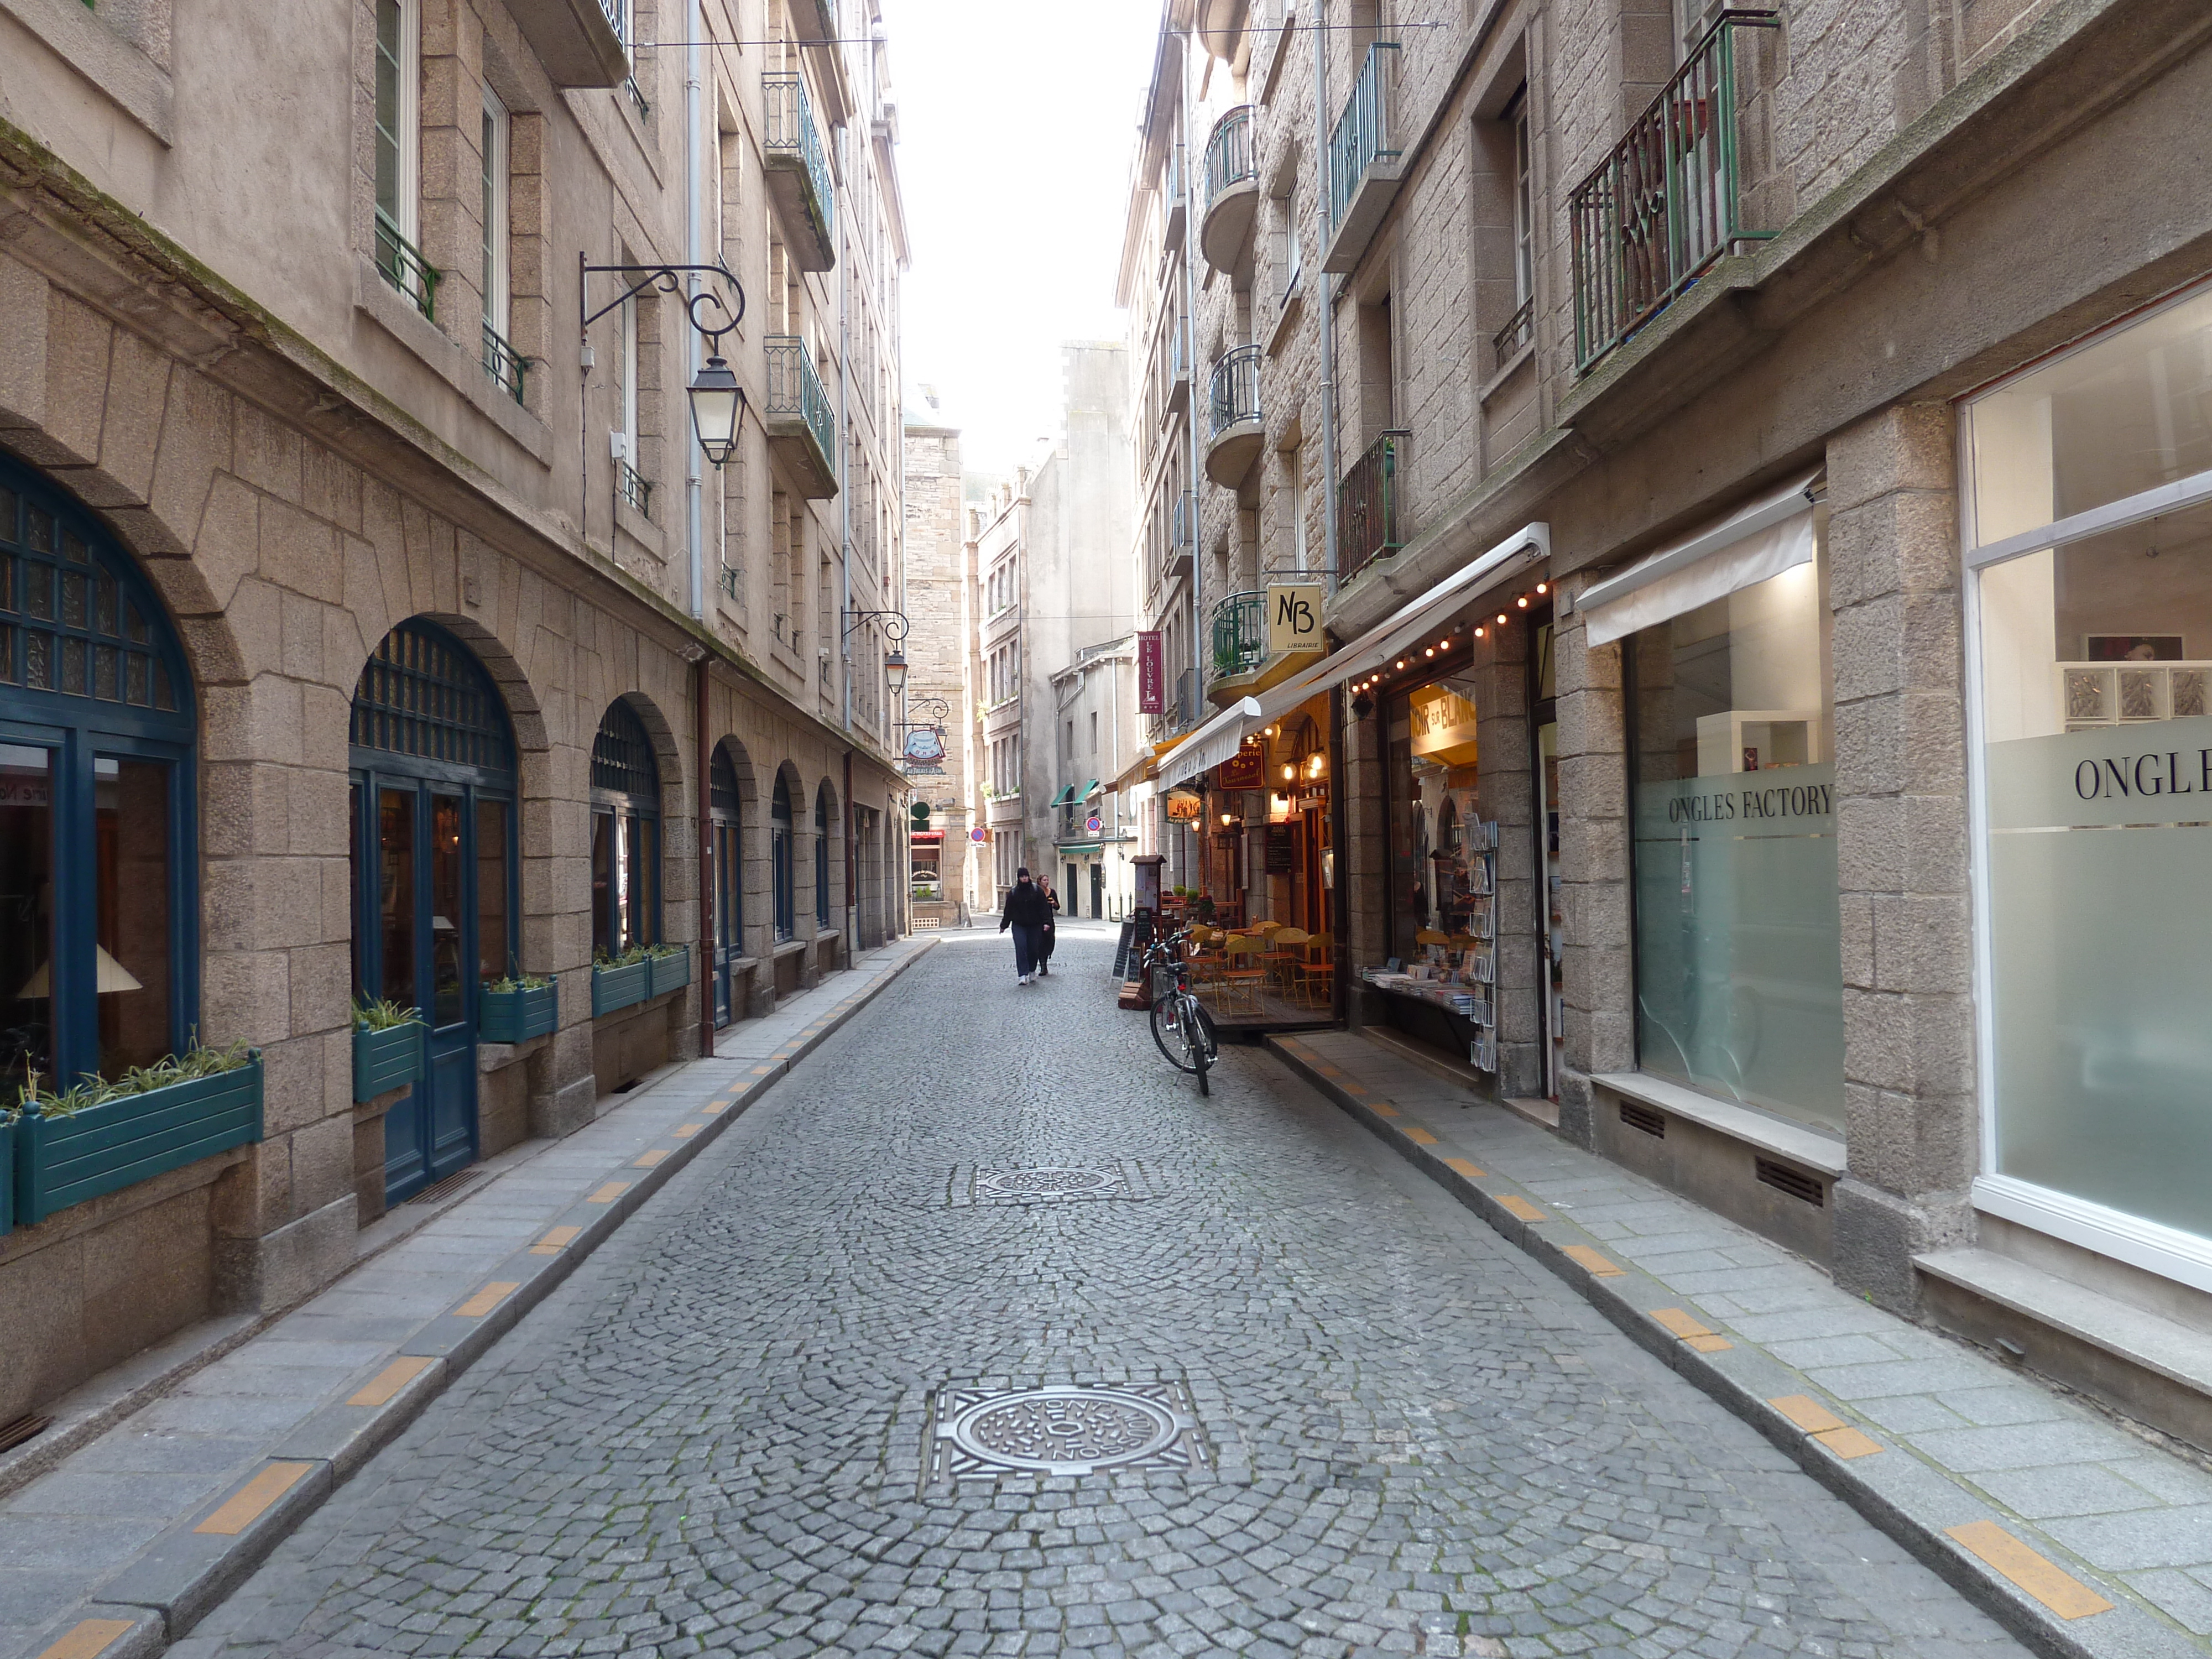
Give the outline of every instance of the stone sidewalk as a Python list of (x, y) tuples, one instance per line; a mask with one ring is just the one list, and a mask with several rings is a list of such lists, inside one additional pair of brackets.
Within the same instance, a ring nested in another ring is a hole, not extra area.
[(927, 935), (887, 945), (761, 1018), (719, 1033), (716, 1058), (668, 1066), (593, 1123), (559, 1141), (533, 1143), (430, 1221), (120, 1421), (0, 1503), (0, 1656), (73, 1659), (137, 1659), (175, 1641), (313, 1509), (757, 1097), (936, 942)]
[(1485, 1103), (1353, 1032), (1270, 1038), (1269, 1046), (1297, 1072), (1583, 1294), (1623, 1329), (1738, 1414), (2041, 1653), (2112, 1656), (2203, 1653), (2212, 1632), (2212, 1474), (2084, 1404), (1969, 1346), (1851, 1297), (1800, 1257), (1499, 1107)]

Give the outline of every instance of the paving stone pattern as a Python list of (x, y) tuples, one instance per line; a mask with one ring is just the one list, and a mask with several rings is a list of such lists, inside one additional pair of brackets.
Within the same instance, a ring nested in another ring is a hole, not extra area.
[[(1789, 1462), (1257, 1049), (1225, 1049), (1210, 1101), (1159, 1060), (1140, 1018), (1116, 1012), (1103, 986), (1110, 945), (1066, 929), (1052, 978), (1017, 988), (1003, 941), (957, 933), (778, 1085), (321, 1510), (175, 1653), (475, 1655), (1247, 1654), (1985, 1656), (2021, 1651), (2012, 1639)], [(948, 1389), (1170, 1384), (1197, 1419), (1205, 1467), (929, 1482), (931, 1404)], [(1148, 1200), (947, 1206), (946, 1170), (1116, 1169), (1133, 1159), (1146, 1171)]]

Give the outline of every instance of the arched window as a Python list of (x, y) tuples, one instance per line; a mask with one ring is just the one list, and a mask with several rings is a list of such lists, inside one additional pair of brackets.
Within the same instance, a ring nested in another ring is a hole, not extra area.
[(419, 1009), (428, 1027), (423, 1079), (385, 1115), (386, 1194), (394, 1203), (471, 1163), (478, 1149), (476, 1050), (482, 985), (520, 971), (515, 750), (504, 701), (479, 661), (461, 641), (436, 624), (417, 618), (404, 622), (386, 635), (361, 670), (349, 723), (356, 994)]
[(660, 790), (656, 757), (641, 721), (627, 702), (618, 699), (608, 707), (595, 737), (592, 766), (592, 812), (593, 944), (595, 954), (613, 957), (635, 946), (660, 940), (659, 843)]
[(709, 781), (711, 883), (714, 907), (713, 949), (714, 1022), (719, 1028), (733, 1018), (732, 987), (735, 963), (743, 955), (743, 836), (740, 788), (735, 765), (727, 740), (714, 748)]
[(816, 915), (818, 926), (825, 929), (829, 927), (830, 916), (830, 836), (831, 817), (829, 787), (825, 781), (817, 790), (815, 811), (816, 843), (815, 856)]
[(10, 1103), (34, 1071), (42, 1090), (155, 1062), (188, 1042), (197, 1012), (193, 751), (195, 728), (185, 659), (161, 608), (131, 559), (80, 507), (33, 473), (0, 459), (0, 1103)]
[(779, 770), (772, 798), (770, 832), (774, 896), (774, 933), (778, 943), (790, 939), (795, 932), (794, 886), (792, 848), (793, 807), (787, 777)]

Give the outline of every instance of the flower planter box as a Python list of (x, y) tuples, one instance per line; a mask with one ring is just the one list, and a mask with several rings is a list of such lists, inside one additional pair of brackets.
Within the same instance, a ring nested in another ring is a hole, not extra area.
[(649, 995), (654, 997), (684, 988), (690, 984), (691, 976), (690, 952), (688, 949), (671, 954), (654, 956), (647, 960), (651, 970)]
[(594, 967), (592, 970), (592, 1012), (595, 1018), (642, 1002), (650, 995), (652, 963), (649, 958), (617, 967)]
[(14, 1126), (15, 1218), (31, 1225), (70, 1206), (125, 1188), (202, 1159), (263, 1139), (264, 1074), (261, 1054), (254, 1049), (246, 1065), (226, 1073), (104, 1103), (60, 1118), (27, 1114)]
[(557, 981), (541, 988), (483, 993), (480, 1002), (479, 1035), (482, 1042), (515, 1044), (552, 1032), (558, 1027)]
[(14, 1220), (15, 1175), (15, 1124), (10, 1121), (0, 1121), (0, 1237), (12, 1231)]
[(356, 1030), (354, 1034), (354, 1100), (363, 1103), (415, 1082), (421, 1075), (425, 1025), (417, 1019), (381, 1030)]

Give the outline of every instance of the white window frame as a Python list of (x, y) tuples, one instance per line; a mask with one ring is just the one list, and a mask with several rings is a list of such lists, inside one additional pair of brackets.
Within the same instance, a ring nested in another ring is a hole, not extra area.
[(619, 309), (620, 342), (618, 349), (619, 372), (621, 376), (619, 426), (623, 460), (635, 471), (638, 471), (638, 377), (639, 362), (637, 298), (633, 295), (622, 301)]
[(506, 106), (489, 83), (483, 87), (482, 116), (483, 204), (483, 320), (506, 342), (511, 329), (511, 281), (510, 211), (511, 118)]
[[(397, 104), (391, 125), (395, 141), (396, 199), (391, 213), (400, 234), (410, 244), (420, 246), (421, 26), (419, 0), (391, 0), (399, 15), (399, 54), (395, 68)], [(372, 53), (381, 53), (380, 43), (372, 40)]]
[(2212, 471), (2200, 472), (1983, 545), (1978, 540), (1975, 511), (1977, 491), (1966, 413), (1973, 404), (2052, 363), (2113, 339), (2153, 315), (2203, 296), (2212, 285), (2200, 283), (2083, 337), (1960, 398), (1954, 408), (1961, 553), (1970, 890), (1972, 898), (1979, 1167), (1969, 1195), (1976, 1209), (2212, 1294), (2212, 1241), (1997, 1171), (1998, 1122), (1994, 1005), (1994, 953), (1989, 884), (1986, 737), (1979, 588), (1982, 572), (2020, 556), (2059, 547), (2212, 501)]
[(1534, 284), (1533, 165), (1528, 93), (1525, 87), (1517, 97), (1510, 113), (1514, 153), (1512, 198), (1515, 310), (1532, 299)]

